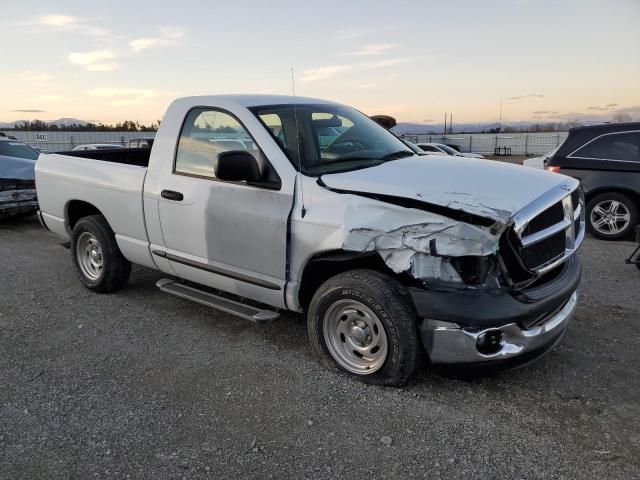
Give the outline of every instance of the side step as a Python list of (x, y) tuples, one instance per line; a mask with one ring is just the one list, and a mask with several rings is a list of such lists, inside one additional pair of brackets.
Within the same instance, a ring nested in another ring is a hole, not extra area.
[(163, 278), (158, 281), (156, 285), (161, 291), (211, 307), (240, 317), (259, 324), (270, 323), (279, 317), (279, 313), (268, 310), (263, 310), (241, 303), (201, 290), (183, 284), (174, 280)]

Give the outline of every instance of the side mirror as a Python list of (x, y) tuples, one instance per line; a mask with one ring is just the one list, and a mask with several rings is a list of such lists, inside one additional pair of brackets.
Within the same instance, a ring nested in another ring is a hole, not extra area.
[(235, 150), (218, 153), (217, 160), (214, 170), (216, 178), (227, 181), (239, 181), (256, 182), (261, 180), (261, 175), (257, 160), (249, 152), (242, 150)]

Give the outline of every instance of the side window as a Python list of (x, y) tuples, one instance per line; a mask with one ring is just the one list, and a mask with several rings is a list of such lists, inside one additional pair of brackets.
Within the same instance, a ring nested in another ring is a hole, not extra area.
[(623, 133), (606, 135), (587, 144), (570, 156), (577, 157), (616, 160), (640, 162), (640, 132)]
[(207, 177), (215, 178), (214, 169), (218, 154), (225, 151), (238, 150), (246, 150), (257, 158), (259, 153), (251, 137), (237, 120), (229, 114), (215, 110), (207, 109), (194, 109), (187, 115), (179, 138), (175, 166), (175, 172)]
[(260, 118), (280, 144), (282, 148), (287, 149), (288, 144), (282, 120), (279, 114), (273, 113), (268, 113), (264, 114), (259, 114)]

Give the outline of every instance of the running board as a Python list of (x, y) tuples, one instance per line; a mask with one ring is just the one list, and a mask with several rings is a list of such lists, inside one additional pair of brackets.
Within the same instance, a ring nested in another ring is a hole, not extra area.
[(162, 291), (204, 305), (235, 315), (258, 324), (270, 323), (279, 317), (279, 313), (273, 311), (260, 309), (238, 302), (195, 288), (188, 286), (174, 280), (164, 278), (157, 281), (156, 286)]

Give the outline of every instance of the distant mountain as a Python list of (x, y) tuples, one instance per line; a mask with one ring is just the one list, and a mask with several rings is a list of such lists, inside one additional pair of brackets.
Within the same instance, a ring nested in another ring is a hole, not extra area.
[[(47, 121), (43, 119), (43, 122), (49, 125), (53, 124), (64, 127), (75, 125), (85, 126), (89, 122), (74, 118), (59, 118), (61, 119)], [(11, 122), (0, 122), (0, 129), (11, 129), (18, 125), (23, 123), (26, 121), (33, 122), (39, 119), (33, 119), (31, 120), (18, 120)]]

